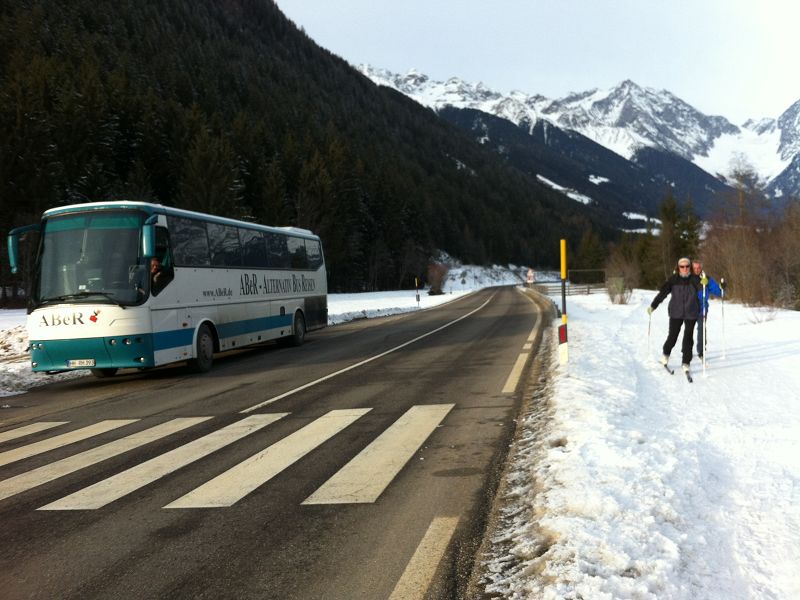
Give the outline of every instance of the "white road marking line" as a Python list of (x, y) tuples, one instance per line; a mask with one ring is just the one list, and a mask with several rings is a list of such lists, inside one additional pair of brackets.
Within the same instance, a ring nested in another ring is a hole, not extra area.
[(196, 417), (194, 418), (178, 418), (95, 448), (4, 480), (0, 482), (0, 500), (4, 499), (74, 472), (162, 438), (212, 418), (213, 417)]
[(303, 505), (351, 503), (371, 503), (375, 501), (403, 467), (455, 405), (451, 404), (413, 406), (368, 446), (303, 502)]
[(8, 464), (77, 442), (82, 441), (89, 438), (138, 421), (138, 419), (128, 419), (124, 420), (107, 420), (73, 431), (8, 451), (0, 453), (0, 466)]
[(371, 410), (370, 408), (357, 409), (333, 410), (305, 426), (301, 429), (254, 455), (213, 479), (164, 507), (165, 508), (206, 508), (229, 507), (262, 485)]
[(502, 390), (502, 394), (511, 393), (515, 391), (523, 369), (529, 356), (528, 352), (519, 355), (510, 373)]
[(533, 328), (527, 340), (527, 342), (531, 343), (535, 341), (536, 334), (542, 319), (542, 312), (538, 305), (528, 294), (520, 290), (520, 291), (524, 296), (529, 301), (537, 307), (537, 318)]
[(98, 509), (124, 496), (220, 449), (288, 415), (289, 413), (252, 415), (175, 449), (42, 507), (37, 510), (75, 510)]
[(433, 520), (389, 598), (389, 600), (422, 600), (425, 595), (458, 524), (459, 517), (438, 517)]
[[(523, 370), (529, 356), (528, 352), (532, 349), (532, 343), (535, 339), (537, 331), (540, 325), (542, 318), (542, 313), (538, 310), (536, 321), (532, 330), (526, 342), (523, 346), (523, 353), (519, 355), (502, 389), (501, 393), (506, 394), (515, 392), (517, 386)], [(535, 304), (531, 298), (526, 294), (522, 292), (528, 300)]]
[(60, 425), (66, 424), (69, 422), (38, 422), (7, 431), (0, 434), (0, 443), (15, 439), (43, 431)]
[(356, 368), (383, 357), (440, 331), (474, 314), (486, 306), (494, 297), (497, 293), (493, 293), (487, 301), (477, 308), (470, 312), (440, 327), (386, 351), (313, 381), (248, 408), (242, 410), (241, 413), (248, 413), (301, 391)]

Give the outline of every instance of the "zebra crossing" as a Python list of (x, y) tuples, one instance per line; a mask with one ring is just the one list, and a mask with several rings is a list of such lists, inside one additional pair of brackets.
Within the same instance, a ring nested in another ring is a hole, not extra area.
[[(358, 454), (303, 501), (303, 505), (374, 503), (410, 459), (447, 416), (454, 404), (412, 406)], [(370, 408), (332, 410), (168, 503), (163, 509), (223, 508), (232, 506), (357, 421), (369, 412)], [(290, 415), (290, 413), (262, 413), (250, 415), (42, 506), (37, 511), (95, 510), (100, 509), (205, 457), (218, 452)], [(0, 469), (0, 502), (66, 476), (211, 421), (213, 416), (175, 418), (4, 479)], [(65, 420), (35, 423), (0, 433), (0, 468), (56, 449), (68, 451), (71, 444), (90, 441), (100, 435), (118, 433), (126, 426), (136, 424), (140, 419), (117, 419), (101, 421), (63, 434), (57, 433), (59, 427), (69, 425)], [(41, 432), (56, 433), (42, 440), (5, 450), (4, 445)]]

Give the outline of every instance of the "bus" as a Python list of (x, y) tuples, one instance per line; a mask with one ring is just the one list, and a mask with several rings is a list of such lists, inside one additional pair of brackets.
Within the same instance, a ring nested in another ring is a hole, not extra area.
[(8, 233), (8, 252), (12, 273), (19, 268), (19, 239), (32, 230), (40, 233), (28, 310), (27, 324), (32, 371), (55, 372), (89, 369), (97, 377), (111, 377), (121, 368), (146, 369), (185, 360), (192, 371), (205, 372), (211, 368), (215, 353), (275, 339), (287, 345), (302, 345), (306, 332), (327, 326), (327, 276), (320, 238), (308, 230), (290, 227), (272, 227), (144, 202), (111, 201), (63, 206), (45, 211), (39, 223), (14, 229)]

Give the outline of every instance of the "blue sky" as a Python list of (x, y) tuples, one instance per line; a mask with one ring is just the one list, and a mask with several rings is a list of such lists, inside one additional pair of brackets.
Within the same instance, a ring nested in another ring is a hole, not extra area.
[(413, 67), (437, 80), (456, 76), (471, 82), (482, 81), (488, 86), (504, 93), (515, 89), (556, 98), (573, 91), (610, 87), (628, 78), (645, 87), (667, 89), (705, 113), (723, 115), (738, 124), (749, 118), (777, 117), (800, 98), (800, 79), (797, 64), (800, 53), (800, 2), (793, 0), (464, 0), (456, 2), (438, 0), (403, 0), (399, 2), (377, 2), (373, 0), (277, 0), (278, 7), (317, 43), (353, 64), (364, 63), (402, 73)]

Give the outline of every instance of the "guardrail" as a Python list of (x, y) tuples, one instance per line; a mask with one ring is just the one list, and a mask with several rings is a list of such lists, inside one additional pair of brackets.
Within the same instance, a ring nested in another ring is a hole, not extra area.
[[(606, 283), (586, 284), (579, 284), (566, 282), (566, 295), (584, 295), (598, 293), (607, 293), (607, 288)], [(550, 296), (561, 296), (561, 282), (543, 282), (534, 284), (534, 288), (542, 294)]]

